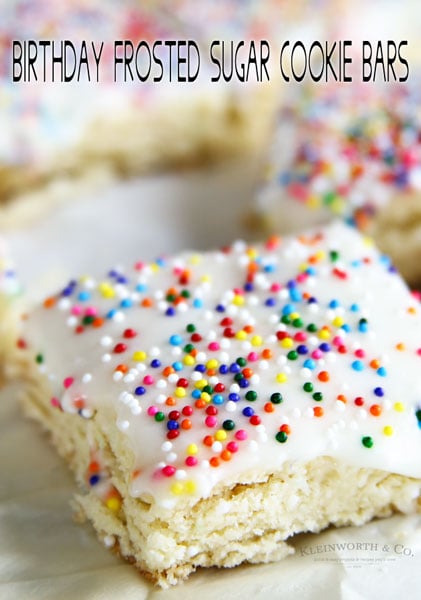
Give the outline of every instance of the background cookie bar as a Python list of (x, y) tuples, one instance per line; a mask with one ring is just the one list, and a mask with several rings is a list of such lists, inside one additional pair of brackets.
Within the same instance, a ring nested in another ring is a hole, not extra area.
[[(16, 350), (16, 337), (18, 329), (19, 313), (19, 302), (21, 297), (22, 291), (10, 253), (6, 241), (0, 237), (0, 383), (2, 383), (6, 376), (12, 372), (10, 369), (13, 365), (12, 354), (14, 357)], [(9, 364), (9, 370), (5, 367)]]
[(203, 254), (187, 253), (148, 264), (138, 261), (130, 269), (112, 268), (102, 280), (87, 276), (72, 280), (31, 313), (25, 324), (25, 341), (31, 354), (24, 408), (50, 432), (54, 444), (75, 473), (82, 490), (76, 499), (81, 515), (90, 518), (100, 538), (153, 580), (164, 586), (178, 582), (200, 566), (232, 566), (245, 562), (275, 561), (293, 551), (286, 541), (297, 532), (318, 531), (330, 525), (361, 524), (377, 516), (413, 511), (421, 488), (420, 388), (417, 375), (421, 358), (419, 306), (389, 262), (358, 232), (339, 223), (324, 229), (255, 246), (239, 242), (224, 250)]
[(327, 222), (341, 216), (372, 236), (383, 251), (390, 255), (402, 274), (411, 284), (418, 285), (421, 281), (421, 272), (418, 258), (421, 248), (421, 126), (419, 77), (413, 75), (411, 83), (379, 86), (365, 84), (350, 86), (309, 86), (282, 109), (279, 118), (279, 127), (271, 149), (264, 176), (265, 180), (258, 193), (256, 211), (267, 229), (278, 231), (292, 231), (311, 224)]

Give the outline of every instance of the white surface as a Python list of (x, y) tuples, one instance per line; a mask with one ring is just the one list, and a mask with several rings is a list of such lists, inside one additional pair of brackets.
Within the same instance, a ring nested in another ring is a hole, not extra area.
[[(144, 599), (171, 600), (259, 599), (263, 600), (282, 599), (395, 599), (403, 593), (408, 600), (421, 597), (421, 516), (398, 517), (356, 528), (334, 530), (318, 536), (307, 536), (296, 541), (297, 555), (278, 564), (246, 567), (225, 571), (208, 570), (196, 574), (185, 584), (169, 591), (156, 591), (140, 577), (135, 570), (104, 549), (97, 540), (89, 524), (81, 526), (73, 523), (69, 501), (76, 489), (68, 470), (36, 426), (22, 419), (16, 400), (17, 386), (0, 392), (0, 579), (0, 599), (69, 600), (80, 598), (88, 600)], [(252, 192), (254, 177), (251, 166), (238, 164), (211, 171), (144, 179), (116, 186), (94, 200), (86, 198), (56, 209), (51, 215), (26, 229), (8, 234), (23, 281), (29, 287), (32, 296), (41, 296), (63, 282), (61, 275), (107, 270), (122, 260), (150, 259), (160, 254), (188, 247), (201, 249), (218, 246), (246, 233), (240, 224)], [(319, 544), (354, 544), (375, 544), (364, 550), (358, 548), (316, 553)], [(396, 543), (409, 549), (409, 555), (399, 554), (394, 550)]]

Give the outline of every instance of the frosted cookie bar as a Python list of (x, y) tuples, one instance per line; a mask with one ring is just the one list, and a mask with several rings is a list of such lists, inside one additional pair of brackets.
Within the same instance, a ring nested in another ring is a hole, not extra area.
[(11, 354), (15, 355), (16, 349), (15, 339), (18, 328), (19, 314), (18, 305), (22, 290), (7, 243), (1, 236), (0, 238), (0, 385), (11, 371), (6, 368), (6, 363), (10, 368), (13, 362), (11, 359)]
[(287, 541), (299, 532), (317, 532), (331, 525), (361, 524), (373, 518), (414, 511), (421, 488), (421, 386), (418, 375), (421, 362), (421, 323), (418, 304), (386, 257), (382, 256), (368, 239), (346, 225), (336, 223), (326, 228), (286, 239), (270, 238), (265, 244), (250, 246), (240, 241), (223, 250), (202, 254), (188, 253), (147, 264), (138, 261), (130, 268), (112, 268), (102, 280), (87, 276), (72, 280), (27, 316), (24, 337), (30, 362), (28, 387), (23, 400), (26, 412), (49, 430), (54, 445), (74, 471), (82, 491), (75, 497), (81, 514), (92, 522), (100, 539), (160, 586), (175, 584), (200, 567), (232, 567), (244, 562), (257, 563), (275, 561), (294, 551)]
[(340, 216), (374, 238), (377, 245), (390, 256), (406, 280), (415, 285), (421, 281), (421, 270), (417, 257), (421, 248), (421, 126), (419, 72), (407, 84), (376, 86), (365, 84), (350, 86), (309, 86), (295, 98), (285, 103), (279, 112), (278, 128), (275, 134), (266, 164), (262, 184), (257, 195), (255, 211), (269, 231), (292, 232), (315, 224), (326, 223)]

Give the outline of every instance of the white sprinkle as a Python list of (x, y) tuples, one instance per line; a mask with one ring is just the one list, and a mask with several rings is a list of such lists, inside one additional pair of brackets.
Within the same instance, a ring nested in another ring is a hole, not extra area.
[(177, 311), (181, 313), (185, 313), (188, 309), (188, 306), (186, 302), (182, 302), (177, 305)]
[(116, 323), (120, 323), (124, 321), (126, 318), (125, 314), (123, 312), (119, 311), (115, 313), (112, 318)]
[[(269, 323), (272, 324), (276, 324), (279, 320), (279, 316), (275, 314), (271, 314), (268, 319)], [(276, 341), (276, 337), (274, 335), (275, 339)]]
[(161, 446), (161, 450), (165, 452), (169, 452), (172, 450), (173, 444), (168, 440), (164, 442), (163, 442)]
[(155, 346), (151, 348), (149, 353), (151, 357), (155, 357), (159, 356), (161, 352), (159, 348)]
[(181, 469), (178, 469), (175, 474), (175, 478), (178, 480), (182, 480), (186, 479), (187, 475), (186, 471)]
[(182, 354), (182, 350), (181, 347), (177, 346), (172, 348), (171, 353), (174, 356), (180, 356)]
[(221, 452), (223, 447), (221, 442), (217, 441), (215, 441), (212, 445), (212, 447), (211, 447), (213, 451), (214, 452), (218, 453)]
[(248, 341), (243, 341), (241, 345), (242, 350), (246, 352), (249, 352), (251, 350), (252, 346), (252, 344)]
[(229, 316), (236, 316), (238, 312), (238, 307), (235, 305), (232, 304), (227, 307), (226, 311)]
[(82, 377), (82, 382), (85, 383), (89, 383), (92, 379), (92, 375), (89, 373), (85, 373)]
[(213, 341), (217, 338), (217, 334), (215, 330), (210, 330), (206, 336), (206, 339), (209, 341)]
[(345, 408), (345, 403), (339, 400), (338, 400), (335, 402), (336, 408), (339, 412), (344, 412), (346, 407)]
[(202, 373), (198, 372), (199, 371), (194, 371), (191, 375), (191, 380), (196, 381), (197, 381), (201, 380), (203, 376)]
[(238, 393), (240, 390), (239, 384), (235, 383), (231, 385), (229, 389), (231, 393)]
[(230, 348), (231, 346), (231, 342), (230, 340), (226, 338), (222, 338), (220, 342), (220, 347), (225, 350)]
[(318, 346), (319, 342), (318, 338), (315, 336), (310, 336), (308, 339), (308, 344), (312, 346)]
[(111, 346), (113, 342), (112, 338), (109, 336), (104, 336), (100, 338), (100, 345), (105, 348)]
[(313, 374), (311, 370), (307, 368), (302, 368), (300, 371), (300, 376), (305, 379), (311, 378)]
[(217, 376), (213, 376), (209, 378), (209, 384), (211, 385), (215, 385), (219, 382), (219, 378)]
[(226, 403), (225, 408), (225, 410), (228, 412), (232, 413), (236, 411), (237, 409), (236, 402), (230, 400)]
[(163, 404), (166, 400), (166, 396), (163, 394), (159, 394), (156, 399), (156, 402), (159, 404)]
[(132, 383), (136, 378), (133, 374), (129, 373), (124, 377), (123, 381), (126, 383)]
[(255, 440), (251, 440), (248, 444), (248, 447), (250, 451), (255, 452), (258, 450), (258, 444)]
[(207, 354), (204, 352), (198, 352), (197, 357), (196, 355), (196, 360), (198, 363), (202, 363), (206, 361), (207, 359)]
[(163, 300), (162, 300), (157, 303), (157, 308), (162, 312), (166, 311), (166, 310), (168, 307), (169, 306), (167, 302)]
[(71, 316), (66, 320), (66, 324), (70, 327), (73, 327), (77, 325), (78, 319), (77, 321), (77, 317), (73, 316)]
[(267, 370), (269, 368), (269, 364), (267, 360), (260, 360), (258, 364), (258, 368), (261, 370)]
[(247, 298), (247, 301), (250, 306), (257, 306), (259, 302), (258, 296), (252, 295)]
[(179, 377), (180, 376), (176, 373), (171, 373), (168, 377), (168, 381), (171, 383), (176, 383), (178, 381)]
[(305, 411), (305, 416), (311, 418), (315, 417), (314, 416), (314, 413), (312, 408), (308, 407)]
[(167, 382), (163, 379), (159, 379), (156, 384), (156, 387), (159, 389), (165, 389), (167, 386)]
[(113, 379), (116, 383), (117, 382), (123, 379), (123, 373), (121, 371), (117, 371), (113, 373)]
[(285, 355), (280, 355), (277, 360), (276, 363), (279, 365), (285, 365), (287, 363), (287, 359)]
[(103, 540), (104, 545), (108, 548), (110, 548), (114, 546), (116, 542), (116, 538), (115, 537), (111, 535), (108, 535), (104, 537)]
[(164, 292), (161, 290), (156, 290), (154, 293), (154, 298), (158, 301), (162, 300), (164, 297)]
[(125, 431), (129, 428), (130, 424), (129, 421), (125, 420), (118, 420), (117, 423), (118, 428), (123, 431)]
[(250, 379), (250, 382), (253, 384), (258, 384), (260, 381), (260, 377), (259, 375), (255, 373), (255, 375), (254, 373)]
[(218, 357), (219, 361), (222, 363), (226, 363), (229, 361), (230, 357), (229, 353), (225, 352), (221, 352)]
[(294, 418), (300, 418), (301, 416), (301, 409), (300, 409), (297, 407), (295, 407), (292, 411), (292, 413), (291, 413)]
[(70, 300), (67, 298), (61, 298), (57, 304), (58, 309), (63, 311), (69, 309), (71, 305)]
[(213, 320), (213, 313), (211, 311), (207, 310), (206, 312), (205, 310), (204, 316), (205, 320), (209, 321)]
[(312, 304), (308, 305), (308, 309), (310, 313), (317, 314), (319, 311), (320, 310), (318, 305), (315, 303), (310, 303)]
[(101, 359), (103, 363), (107, 363), (111, 361), (111, 355), (107, 353), (103, 355)]
[(363, 408), (360, 408), (358, 411), (358, 417), (363, 420), (367, 419), (368, 415), (367, 411)]
[(83, 408), (81, 411), (81, 413), (82, 417), (86, 419), (90, 419), (93, 415), (93, 410), (90, 408)]
[(203, 460), (200, 462), (200, 466), (205, 469), (206, 469), (210, 468), (210, 464), (208, 460)]
[(177, 454), (174, 452), (170, 452), (170, 454), (169, 452), (166, 458), (169, 463), (176, 461), (177, 459)]
[(332, 352), (328, 352), (326, 356), (327, 356), (327, 361), (330, 363), (335, 363), (337, 360), (337, 355)]
[(138, 404), (131, 406), (131, 412), (133, 415), (137, 415), (141, 414), (142, 410), (141, 406)]

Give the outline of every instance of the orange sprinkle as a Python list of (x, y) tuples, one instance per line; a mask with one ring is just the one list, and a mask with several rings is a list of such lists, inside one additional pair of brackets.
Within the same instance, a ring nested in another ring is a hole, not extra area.
[(214, 442), (214, 437), (210, 435), (208, 435), (204, 437), (203, 440), (204, 445), (211, 447)]
[(207, 375), (210, 377), (215, 376), (216, 374), (216, 370), (214, 369), (208, 369), (207, 371)]
[(231, 452), (229, 450), (225, 449), (221, 452), (221, 456), (222, 460), (226, 461), (230, 461), (232, 456)]
[(170, 366), (166, 366), (168, 367), (165, 367), (162, 373), (164, 377), (167, 377), (173, 373), (174, 373), (174, 368)]
[(337, 397), (337, 400), (343, 402), (343, 403), (347, 403), (347, 399), (346, 398), (343, 394), (339, 394)]
[(404, 351), (406, 348), (404, 343), (402, 342), (400, 342), (396, 344), (396, 347), (395, 345), (396, 350), (400, 351)]
[(288, 435), (291, 433), (291, 429), (289, 425), (287, 424), (283, 424), (279, 429), (279, 431), (283, 432)]
[(326, 371), (322, 371), (318, 374), (317, 378), (318, 376), (319, 381), (324, 382), (325, 382), (329, 381), (330, 377), (328, 372)]
[(153, 300), (150, 298), (144, 298), (141, 303), (141, 306), (144, 307), (151, 307), (153, 304)]
[(96, 328), (100, 328), (104, 323), (104, 319), (97, 317), (97, 319), (96, 317), (92, 323), (92, 326)]
[(415, 307), (409, 307), (407, 312), (410, 314), (414, 314), (413, 315), (417, 313), (417, 311)]
[(196, 357), (198, 353), (197, 349), (195, 348), (193, 348), (190, 352), (189, 354), (193, 357)]
[(118, 371), (123, 373), (127, 373), (128, 369), (128, 366), (124, 364), (119, 364), (115, 369), (115, 371)]
[(270, 413), (274, 412), (275, 408), (273, 404), (270, 402), (269, 402), (265, 404), (264, 407), (265, 412)]
[(84, 408), (85, 404), (85, 402), (83, 398), (79, 397), (77, 399), (76, 397), (73, 401), (74, 406), (78, 409), (80, 409)]
[(56, 299), (53, 297), (49, 297), (45, 299), (43, 304), (44, 308), (48, 309), (54, 307), (56, 303)]
[(259, 267), (259, 265), (255, 262), (250, 262), (248, 266), (248, 272), (251, 273), (255, 273), (258, 271)]
[(265, 348), (262, 352), (262, 358), (267, 359), (271, 359), (273, 355), (272, 350), (268, 348)]
[(176, 404), (176, 399), (170, 396), (171, 397), (167, 397), (165, 404), (168, 406), (175, 406)]
[(370, 407), (370, 413), (374, 416), (380, 416), (382, 412), (382, 409), (380, 405), (376, 404), (375, 404)]
[(187, 430), (191, 428), (192, 427), (192, 423), (191, 420), (186, 418), (181, 421), (181, 428), (185, 430)]
[(318, 406), (313, 408), (313, 412), (315, 417), (322, 417), (324, 413), (323, 408), (320, 406)]
[(96, 461), (91, 461), (91, 462), (88, 467), (88, 471), (91, 473), (97, 473), (100, 469), (99, 463)]
[(380, 361), (377, 359), (372, 359), (374, 360), (370, 361), (370, 367), (377, 370), (381, 365)]
[(251, 325), (245, 325), (247, 326), (243, 326), (245, 327), (243, 328), (245, 332), (249, 334), (253, 332), (254, 331), (254, 327)]
[(176, 288), (172, 287), (167, 290), (166, 295), (177, 296), (178, 294), (178, 290)]
[(174, 305), (178, 305), (183, 302), (185, 302), (185, 298), (181, 296), (178, 296), (173, 302)]
[(138, 468), (134, 470), (131, 474), (132, 479), (134, 479), (140, 475), (142, 471), (140, 468)]
[(249, 379), (250, 378), (253, 376), (253, 370), (250, 368), (244, 368), (242, 372), (245, 378)]
[(207, 404), (205, 400), (201, 398), (198, 398), (195, 403), (195, 407), (199, 409), (204, 408)]
[(212, 457), (209, 462), (212, 467), (219, 467), (220, 463), (220, 459), (217, 457)]

